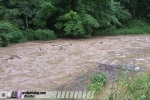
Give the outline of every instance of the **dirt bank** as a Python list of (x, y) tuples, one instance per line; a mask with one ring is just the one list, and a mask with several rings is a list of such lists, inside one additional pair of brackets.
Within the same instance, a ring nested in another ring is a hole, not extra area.
[(42, 42), (31, 42), (20, 44), (14, 45), (4, 48), (0, 48), (0, 90), (49, 90), (57, 88), (62, 85), (66, 83), (74, 81), (78, 77), (90, 70), (95, 69), (99, 64), (116, 65), (118, 64), (121, 65), (123, 64), (129, 66), (133, 65), (136, 66), (140, 66), (148, 70), (150, 69), (150, 35), (140, 35), (136, 36), (118, 36), (100, 37), (89, 39), (70, 40), (68, 39), (50, 41)]

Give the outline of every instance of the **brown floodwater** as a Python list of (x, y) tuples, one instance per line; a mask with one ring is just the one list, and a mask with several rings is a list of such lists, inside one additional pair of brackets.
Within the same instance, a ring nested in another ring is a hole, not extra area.
[(0, 90), (29, 90), (40, 91), (38, 90), (47, 91), (52, 90), (57, 88), (63, 85), (71, 82), (75, 83), (76, 78), (83, 75), (89, 71), (95, 69), (99, 64), (116, 65), (127, 65), (140, 66), (146, 70), (150, 70), (150, 35), (130, 35), (126, 36), (115, 36), (97, 37), (89, 39), (79, 39), (75, 40), (71, 39), (61, 39), (50, 41), (46, 41), (44, 42), (40, 41), (30, 42), (14, 45), (8, 46), (10, 47), (0, 48)]

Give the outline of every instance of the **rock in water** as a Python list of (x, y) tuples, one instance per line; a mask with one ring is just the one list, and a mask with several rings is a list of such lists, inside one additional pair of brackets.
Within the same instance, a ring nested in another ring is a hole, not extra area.
[(140, 67), (135, 67), (135, 71), (138, 72), (136, 71), (140, 71)]

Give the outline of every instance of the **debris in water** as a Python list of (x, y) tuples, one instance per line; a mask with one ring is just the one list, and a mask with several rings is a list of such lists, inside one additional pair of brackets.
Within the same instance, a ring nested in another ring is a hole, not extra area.
[(16, 59), (14, 58), (22, 59), (17, 55), (13, 55), (7, 59)]
[(136, 71), (140, 71), (140, 67), (135, 67), (135, 71), (138, 72)]

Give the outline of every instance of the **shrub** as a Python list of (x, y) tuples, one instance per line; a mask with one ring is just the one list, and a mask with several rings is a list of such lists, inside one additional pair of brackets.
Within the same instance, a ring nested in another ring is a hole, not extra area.
[(102, 90), (106, 84), (107, 83), (107, 79), (106, 75), (102, 73), (97, 73), (99, 74), (93, 75), (95, 76), (91, 78), (91, 81), (89, 85), (88, 84), (88, 89), (91, 91), (97, 91), (98, 92)]
[(26, 41), (25, 37), (24, 36), (21, 32), (22, 31), (17, 31), (19, 32), (12, 32), (7, 35), (7, 39), (8, 38), (10, 43), (18, 43)]
[(70, 11), (70, 12), (63, 15), (58, 18), (58, 21), (55, 25), (56, 28), (60, 30), (63, 30), (65, 34), (63, 35), (67, 36), (82, 37), (84, 37), (86, 32), (82, 24), (81, 18), (76, 12)]
[(13, 23), (7, 22), (2, 21), (0, 24), (0, 34), (7, 34), (11, 32), (15, 32), (20, 30), (12, 24)]
[(23, 31), (23, 33), (26, 39), (30, 41), (34, 40), (35, 38), (34, 34), (35, 32), (35, 31), (31, 29), (26, 29), (28, 30)]
[(4, 34), (0, 34), (1, 42), (1, 46), (4, 47), (8, 46), (9, 45), (9, 41), (8, 37)]
[(11, 23), (9, 22), (1, 22), (0, 25), (0, 34), (2, 45), (3, 46), (8, 46), (10, 42), (11, 43), (17, 43), (25, 41), (24, 37), (20, 30)]
[(2, 41), (0, 36), (0, 48), (2, 45)]
[(114, 11), (115, 13), (117, 18), (121, 24), (127, 24), (129, 21), (130, 19), (131, 21), (132, 17), (130, 13), (128, 13), (130, 12), (126, 10), (122, 7), (116, 3), (114, 7)]
[(93, 31), (94, 28), (98, 28), (99, 26), (99, 25), (96, 19), (90, 15), (88, 14), (80, 14), (76, 12), (72, 11), (69, 12), (63, 15), (58, 18), (58, 22), (55, 25), (55, 27), (59, 30), (63, 30), (65, 34), (63, 35), (67, 36), (71, 36), (80, 38), (89, 37)]
[(39, 29), (35, 31), (35, 39), (38, 40), (51, 40), (56, 38), (56, 36), (53, 31), (49, 30), (43, 30)]

